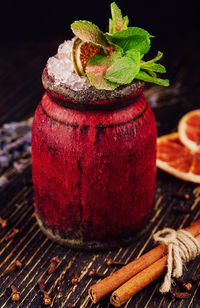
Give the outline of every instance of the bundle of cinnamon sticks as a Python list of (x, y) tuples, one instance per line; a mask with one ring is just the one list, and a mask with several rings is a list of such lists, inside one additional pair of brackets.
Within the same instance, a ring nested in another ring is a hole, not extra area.
[[(168, 249), (166, 245), (162, 244), (143, 255), (139, 258), (131, 262), (109, 276), (90, 287), (88, 292), (91, 299), (94, 303), (97, 303), (105, 297), (111, 294), (110, 301), (115, 307), (119, 307), (134, 295), (160, 276), (165, 273), (166, 269), (167, 261), (167, 253)], [(184, 229), (189, 232), (194, 236), (195, 236), (200, 245), (200, 220), (199, 220), (190, 226)]]

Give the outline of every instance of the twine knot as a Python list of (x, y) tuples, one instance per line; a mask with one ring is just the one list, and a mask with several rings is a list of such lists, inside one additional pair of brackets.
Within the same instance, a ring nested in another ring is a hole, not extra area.
[(165, 276), (164, 281), (160, 289), (161, 293), (169, 292), (171, 288), (172, 280), (172, 276), (178, 278), (183, 275), (183, 267), (184, 263), (189, 261), (193, 259), (200, 254), (200, 247), (198, 242), (192, 234), (182, 229), (177, 231), (170, 228), (166, 228), (160, 231), (153, 235), (155, 241), (158, 242), (163, 243), (168, 246), (167, 272)]

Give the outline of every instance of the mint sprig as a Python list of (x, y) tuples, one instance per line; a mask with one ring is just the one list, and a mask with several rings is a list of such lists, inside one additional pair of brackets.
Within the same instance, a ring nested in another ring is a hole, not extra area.
[(157, 74), (161, 74), (167, 72), (164, 66), (156, 62), (162, 58), (163, 54), (159, 51), (156, 57), (148, 61), (144, 61), (144, 55), (147, 54), (151, 46), (151, 38), (154, 37), (145, 30), (138, 27), (128, 27), (129, 20), (127, 16), (123, 17), (121, 11), (114, 1), (111, 5), (111, 14), (112, 18), (109, 19), (109, 33), (103, 33), (97, 26), (90, 22), (86, 21), (75, 21), (71, 26), (73, 33), (83, 41), (98, 47), (102, 50), (102, 54), (95, 54), (88, 62), (86, 68), (86, 74), (92, 85), (99, 89), (112, 90), (122, 85), (131, 83), (135, 78), (146, 82), (150, 82), (164, 86), (169, 86), (169, 80), (158, 77)]
[(110, 6), (111, 8), (111, 14), (112, 18), (109, 19), (109, 33), (113, 34), (122, 30), (126, 29), (128, 26), (129, 21), (128, 16), (123, 17), (121, 11), (118, 7), (114, 1)]

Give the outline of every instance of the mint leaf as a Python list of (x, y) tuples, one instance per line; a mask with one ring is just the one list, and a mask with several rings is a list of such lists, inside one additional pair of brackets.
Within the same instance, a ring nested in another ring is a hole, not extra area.
[(135, 77), (137, 79), (142, 80), (147, 82), (151, 82), (159, 85), (165, 86), (169, 86), (169, 80), (167, 79), (163, 79), (151, 76), (147, 73), (143, 71), (139, 71)]
[(128, 16), (123, 17), (121, 11), (115, 2), (114, 2), (110, 4), (111, 10), (112, 19), (109, 19), (109, 33), (114, 34), (114, 33), (122, 30), (127, 28), (129, 22), (128, 17)]
[(128, 16), (124, 16), (123, 19), (124, 25), (126, 30), (126, 28), (127, 28), (129, 23), (129, 19)]
[(134, 53), (136, 54), (132, 54), (131, 57), (128, 55), (126, 55), (120, 58), (116, 59), (108, 69), (105, 75), (105, 78), (110, 81), (113, 82), (120, 84), (127, 84), (131, 83), (134, 78), (139, 71), (140, 69), (140, 54), (136, 52)]
[(89, 60), (86, 69), (86, 74), (88, 78), (90, 81), (90, 83), (98, 89), (110, 90), (114, 90), (118, 85), (117, 84), (105, 79), (104, 77), (109, 66), (111, 61), (111, 57), (109, 56), (98, 54), (96, 54)]
[(142, 67), (153, 63), (161, 59), (163, 55), (163, 53), (159, 51), (158, 51), (157, 55), (151, 60), (144, 62), (141, 64)]
[(109, 33), (111, 34), (115, 33), (115, 26), (113, 21), (110, 17), (109, 20)]
[(160, 64), (154, 63), (149, 63), (151, 64), (147, 63), (145, 63), (141, 65), (141, 68), (144, 69), (149, 70), (160, 73), (166, 73), (166, 70), (164, 66)]
[[(163, 53), (159, 51), (156, 57), (155, 57), (151, 60), (146, 62), (142, 61), (141, 64), (141, 70), (146, 70), (148, 74), (152, 76), (153, 77), (157, 78), (156, 72), (157, 73), (165, 73), (166, 71), (165, 67), (163, 65), (155, 63), (153, 62), (160, 60), (162, 58), (163, 54)], [(147, 75), (146, 77), (142, 77), (144, 78), (148, 78)]]
[(82, 40), (82, 41), (87, 42), (96, 46), (104, 50), (104, 51), (107, 55), (107, 52), (106, 47), (108, 46), (106, 38), (102, 31), (94, 24), (88, 21), (81, 20), (79, 21), (75, 21), (75, 22), (71, 24), (71, 28), (74, 34)]
[(152, 76), (152, 77), (156, 77), (157, 79), (157, 77), (156, 73), (150, 70), (147, 70), (148, 74)]
[(137, 50), (131, 49), (132, 50), (128, 50), (125, 55), (130, 58), (131, 58), (133, 62), (138, 63), (136, 64), (140, 65), (140, 58), (141, 58), (140, 54)]
[(157, 62), (159, 60), (163, 57), (163, 53), (160, 51), (158, 51), (157, 55), (151, 60), (147, 61), (148, 63)]
[(126, 29), (119, 32), (117, 32), (112, 35), (106, 34), (106, 37), (108, 41), (121, 47), (126, 52), (127, 50), (134, 49), (138, 51), (143, 55), (147, 53), (149, 51), (150, 47), (150, 37), (152, 37), (147, 31), (137, 27), (131, 27)]

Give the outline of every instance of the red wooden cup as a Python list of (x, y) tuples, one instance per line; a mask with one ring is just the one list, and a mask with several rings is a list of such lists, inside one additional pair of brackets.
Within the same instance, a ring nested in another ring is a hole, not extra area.
[(140, 81), (113, 91), (103, 91), (97, 90), (92, 87), (84, 91), (76, 92), (62, 86), (55, 86), (45, 69), (43, 76), (43, 83), (46, 91), (35, 113), (32, 131), (32, 147), (33, 177), (35, 198), (36, 216), (42, 231), (50, 238), (61, 244), (74, 247), (87, 248), (93, 248), (110, 247), (123, 244), (134, 237), (135, 232), (143, 229), (151, 212), (154, 193), (156, 174), (156, 125), (154, 116), (142, 92), (144, 86)]

